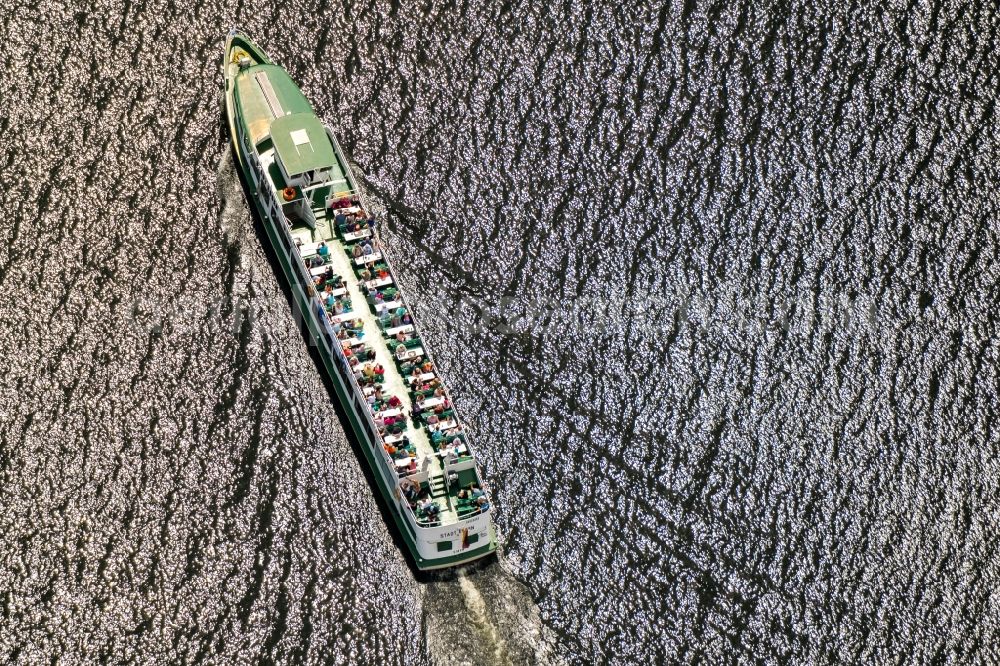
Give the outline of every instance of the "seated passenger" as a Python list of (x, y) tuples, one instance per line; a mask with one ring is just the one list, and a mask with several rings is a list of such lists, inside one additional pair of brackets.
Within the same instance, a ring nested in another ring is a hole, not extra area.
[(470, 494), (473, 499), (477, 499), (480, 497), (484, 497), (485, 493), (477, 483), (472, 483), (470, 486)]
[(388, 403), (391, 408), (397, 408), (400, 406), (401, 402), (399, 398), (395, 396), (390, 396)]
[(401, 344), (396, 347), (395, 353), (397, 360), (401, 360), (405, 358), (407, 354), (407, 350), (405, 346)]
[(481, 511), (485, 511), (489, 509), (489, 504), (487, 499), (484, 495), (477, 498), (476, 502)]
[(374, 254), (374, 249), (370, 241), (365, 241), (362, 247), (362, 251), (364, 255), (370, 255)]
[(321, 241), (317, 249), (317, 252), (320, 257), (324, 259), (324, 261), (328, 259), (330, 254), (329, 249), (325, 244), (325, 242)]
[(353, 248), (352, 255), (355, 259), (360, 257), (363, 255), (363, 251), (360, 245), (356, 244)]

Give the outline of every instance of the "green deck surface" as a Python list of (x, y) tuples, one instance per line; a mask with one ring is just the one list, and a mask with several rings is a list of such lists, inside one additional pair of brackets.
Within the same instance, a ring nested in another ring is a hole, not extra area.
[(286, 114), (305, 113), (314, 114), (311, 105), (285, 71), (280, 67), (273, 65), (256, 65), (238, 73), (236, 91), (244, 120), (248, 123), (261, 118), (270, 119), (274, 117), (255, 77), (260, 73), (265, 74), (277, 98)]

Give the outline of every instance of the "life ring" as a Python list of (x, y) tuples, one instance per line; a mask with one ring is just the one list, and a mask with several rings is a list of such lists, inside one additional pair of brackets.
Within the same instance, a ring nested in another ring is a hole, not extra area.
[(296, 196), (296, 189), (293, 187), (285, 187), (282, 192), (283, 199), (287, 202), (294, 200)]

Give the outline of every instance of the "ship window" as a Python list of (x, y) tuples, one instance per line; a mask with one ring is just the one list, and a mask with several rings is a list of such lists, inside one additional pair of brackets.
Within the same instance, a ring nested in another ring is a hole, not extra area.
[(443, 541), (437, 543), (437, 551), (440, 552), (448, 551), (452, 549), (452, 541)]
[(468, 535), (467, 540), (467, 544), (471, 545), (478, 542), (479, 538), (479, 534), (477, 533), (472, 533)]

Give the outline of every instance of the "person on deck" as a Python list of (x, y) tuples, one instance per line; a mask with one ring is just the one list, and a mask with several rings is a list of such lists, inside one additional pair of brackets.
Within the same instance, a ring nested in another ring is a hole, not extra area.
[(323, 259), (324, 263), (329, 263), (329, 249), (326, 245), (325, 242), (321, 241), (317, 249), (317, 254)]
[(356, 244), (353, 248), (352, 252), (352, 256), (356, 259), (363, 256), (363, 252), (362, 248), (360, 244)]

